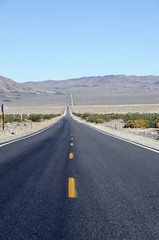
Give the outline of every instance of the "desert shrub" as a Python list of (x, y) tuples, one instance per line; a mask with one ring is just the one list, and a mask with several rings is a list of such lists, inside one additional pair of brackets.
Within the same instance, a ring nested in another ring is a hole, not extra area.
[(33, 121), (34, 122), (39, 122), (43, 120), (49, 120), (58, 116), (60, 116), (60, 114), (30, 114), (29, 116), (29, 120)]
[(21, 119), (21, 115), (19, 114), (6, 114), (5, 117), (5, 123), (18, 122), (19, 121), (20, 123)]
[(156, 128), (159, 128), (159, 121), (156, 125)]
[(20, 114), (16, 114), (15, 116), (14, 114), (14, 122), (20, 122), (21, 120), (21, 115)]
[(157, 125), (159, 122), (159, 118), (155, 118), (157, 119), (152, 119), (151, 123), (151, 127), (155, 127), (153, 128), (157, 127)]
[(89, 113), (85, 113), (81, 115), (81, 118), (84, 119), (88, 119), (89, 116), (90, 118), (90, 114)]
[(118, 119), (122, 119), (125, 123), (125, 127), (152, 127), (154, 128), (158, 126), (157, 123), (159, 123), (159, 114), (155, 113), (147, 113), (143, 114), (137, 113), (117, 114), (112, 113), (108, 114), (98, 114), (82, 113), (84, 114), (78, 113), (72, 113), (75, 115), (79, 117), (82, 117), (80, 118), (90, 122), (96, 122), (96, 119), (100, 118), (107, 122), (113, 120)]
[(141, 120), (136, 120), (137, 122), (137, 126), (138, 124), (139, 128), (146, 128), (150, 127), (150, 121), (149, 120), (145, 120), (139, 119)]
[(123, 126), (126, 128), (130, 128), (128, 127), (133, 128), (135, 124), (135, 121), (133, 120), (128, 120), (126, 124)]
[(43, 117), (43, 120), (49, 120), (53, 117), (52, 116), (51, 114), (45, 114), (41, 117)]
[(80, 117), (82, 119), (88, 120), (88, 118), (91, 118), (91, 114), (89, 113), (73, 113), (74, 115)]
[(87, 120), (89, 122), (96, 122), (96, 117), (94, 116), (90, 116), (87, 118), (84, 119)]
[(105, 123), (105, 120), (100, 118), (97, 118), (96, 121), (96, 123)]
[(127, 127), (134, 128), (145, 128), (150, 127), (150, 121), (149, 120), (145, 120), (139, 119), (141, 120), (128, 120), (124, 127), (127, 128)]
[(29, 116), (29, 120), (33, 121), (34, 122), (40, 122), (42, 119), (42, 115), (40, 114), (30, 114)]
[(29, 118), (30, 117), (26, 114), (22, 114), (22, 121), (28, 120)]
[[(26, 114), (22, 114), (22, 118), (20, 114), (6, 114), (5, 117), (5, 123), (19, 122), (27, 120), (30, 120), (34, 122), (40, 122), (42, 120), (46, 120), (44, 119), (48, 120), (58, 116), (60, 116), (60, 114), (30, 114), (29, 116)], [(0, 117), (0, 122), (1, 120), (1, 115)]]
[(14, 115), (12, 114), (8, 114), (10, 115), (5, 115), (5, 121), (6, 123), (10, 122), (14, 122)]
[(49, 120), (58, 116), (60, 116), (60, 114), (43, 114), (42, 116), (43, 120)]
[(74, 115), (80, 117), (82, 116), (82, 113), (77, 113), (73, 112)]

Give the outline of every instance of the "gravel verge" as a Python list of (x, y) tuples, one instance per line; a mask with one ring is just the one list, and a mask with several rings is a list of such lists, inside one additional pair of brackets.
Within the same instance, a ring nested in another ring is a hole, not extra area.
[(26, 136), (39, 131), (53, 124), (54, 123), (58, 122), (65, 114), (65, 113), (61, 116), (59, 116), (50, 120), (46, 120), (42, 122), (39, 123), (35, 122), (28, 121), (24, 121), (20, 123), (17, 122), (11, 123), (6, 124), (4, 131), (1, 128), (0, 133), (0, 143), (4, 143), (4, 142), (12, 140)]
[(113, 121), (103, 124), (98, 124), (87, 122), (78, 117), (73, 115), (73, 118), (79, 122), (80, 122), (93, 127), (97, 129), (101, 130), (109, 134), (122, 138), (126, 140), (132, 141), (139, 144), (152, 148), (159, 150), (159, 135), (157, 130), (152, 128), (153, 129), (129, 129), (123, 128), (124, 124), (123, 121), (119, 120), (117, 121)]

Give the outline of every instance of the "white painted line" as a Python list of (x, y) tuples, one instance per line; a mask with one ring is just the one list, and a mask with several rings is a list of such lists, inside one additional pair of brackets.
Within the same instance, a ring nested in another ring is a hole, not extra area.
[(154, 152), (159, 153), (159, 150), (148, 147), (139, 143), (134, 142), (130, 140), (125, 139), (117, 136), (106, 133), (101, 130), (97, 130), (100, 132), (104, 134), (118, 139), (124, 141), (135, 145), (143, 148)]
[[(3, 144), (3, 142), (0, 146), (0, 149), (2, 147), (10, 144), (16, 142), (26, 139), (39, 134), (48, 129), (55, 125), (56, 123), (60, 123), (58, 122), (56, 122), (51, 125), (39, 131), (24, 137), (19, 138), (14, 140), (12, 140), (8, 142)], [(62, 118), (59, 120), (60, 121)]]
[[(83, 124), (97, 131), (103, 133), (101, 134), (106, 134), (104, 135), (110, 136), (117, 139), (127, 142), (140, 147), (154, 152), (157, 153), (159, 153), (159, 150), (151, 148), (136, 142), (134, 142), (130, 140), (125, 139), (114, 135), (112, 134), (107, 133), (101, 130), (89, 125), (85, 123), (81, 122), (81, 124)], [(77, 119), (76, 122), (78, 121)]]
[(71, 103), (72, 107), (74, 104), (72, 92), (71, 94)]

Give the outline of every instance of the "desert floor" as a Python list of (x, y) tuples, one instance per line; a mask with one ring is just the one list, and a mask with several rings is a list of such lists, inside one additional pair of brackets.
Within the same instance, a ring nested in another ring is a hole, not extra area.
[(128, 105), (85, 105), (77, 106), (75, 105), (71, 107), (72, 112), (81, 113), (94, 113), (101, 114), (118, 113), (124, 113), (122, 114), (129, 113), (159, 113), (159, 104), (130, 104)]
[(42, 114), (62, 114), (65, 110), (65, 106), (53, 106), (55, 105), (42, 106), (36, 105), (38, 106), (9, 106), (6, 111), (5, 113), (8, 114), (26, 114), (28, 115), (33, 113), (37, 114), (41, 113)]

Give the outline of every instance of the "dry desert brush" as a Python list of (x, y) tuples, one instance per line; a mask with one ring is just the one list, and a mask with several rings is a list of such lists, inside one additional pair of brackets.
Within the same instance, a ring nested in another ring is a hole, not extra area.
[(149, 127), (154, 128), (158, 128), (159, 126), (159, 114), (155, 113), (147, 113), (143, 114), (139, 113), (118, 114), (111, 113), (113, 114), (101, 114), (83, 113), (73, 113), (74, 115), (79, 117), (89, 122), (100, 123), (108, 122), (114, 120), (120, 119), (124, 121), (125, 125), (124, 127), (127, 128), (127, 127), (134, 128), (147, 128)]
[[(60, 114), (31, 114), (29, 115), (25, 114), (19, 115), (21, 114), (6, 114), (5, 117), (5, 123), (19, 122), (27, 120), (30, 120), (34, 122), (40, 122), (44, 120), (49, 120), (58, 116), (60, 116)], [(0, 115), (0, 119), (1, 121), (1, 117)]]

